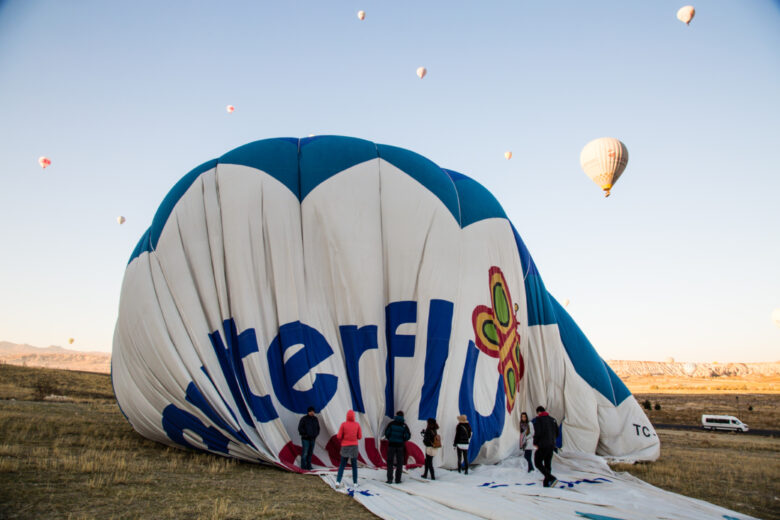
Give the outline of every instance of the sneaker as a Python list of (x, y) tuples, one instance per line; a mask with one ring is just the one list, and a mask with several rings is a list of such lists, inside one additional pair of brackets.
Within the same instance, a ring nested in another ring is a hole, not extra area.
[(359, 483), (353, 483), (353, 488), (355, 489), (359, 489), (360, 487)]
[(342, 482), (338, 481), (336, 483), (336, 488), (339, 489), (343, 488), (343, 486)]
[(387, 479), (386, 484), (393, 484), (393, 481), (392, 480), (388, 480)]
[(558, 480), (556, 478), (552, 478), (554, 479), (550, 482), (548, 487), (554, 487), (558, 484)]

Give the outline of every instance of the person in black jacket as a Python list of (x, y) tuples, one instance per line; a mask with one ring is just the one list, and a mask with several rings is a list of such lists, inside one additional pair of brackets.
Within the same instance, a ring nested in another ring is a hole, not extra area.
[(392, 422), (386, 428), (384, 432), (384, 437), (388, 440), (387, 475), (387, 484), (393, 483), (393, 469), (395, 466), (395, 483), (401, 483), (401, 475), (403, 470), (403, 466), (406, 458), (405, 453), (405, 442), (411, 439), (411, 433), (404, 421), (404, 415), (402, 411), (398, 411)]
[(551, 462), (558, 432), (558, 426), (556, 420), (548, 414), (543, 406), (538, 406), (536, 410), (538, 415), (532, 421), (534, 430), (533, 437), (533, 442), (537, 449), (534, 459), (534, 465), (544, 474), (543, 487), (554, 487), (558, 482), (551, 472)]
[(468, 474), (468, 454), (469, 444), (472, 433), (470, 425), (465, 415), (461, 415), (457, 417), (459, 422), (456, 427), (456, 431), (453, 443), (457, 451), (458, 474), (459, 472), (460, 474), (462, 465), (465, 467), (465, 474)]
[(298, 431), (301, 437), (302, 444), (301, 465), (302, 470), (312, 470), (311, 460), (315, 441), (320, 431), (318, 419), (315, 414), (315, 408), (310, 406), (306, 415), (299, 420)]
[(421, 432), (423, 439), (423, 443), (425, 447), (425, 467), (422, 478), (427, 478), (429, 471), (431, 480), (435, 480), (435, 474), (432, 461), (438, 450), (441, 446), (441, 439), (438, 433), (439, 426), (434, 418), (428, 418), (426, 429)]

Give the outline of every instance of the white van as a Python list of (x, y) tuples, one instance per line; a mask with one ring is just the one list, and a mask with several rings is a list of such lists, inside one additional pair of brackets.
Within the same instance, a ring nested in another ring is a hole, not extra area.
[(737, 431), (746, 432), (749, 430), (748, 426), (735, 417), (734, 416), (720, 415), (702, 415), (701, 420), (703, 429), (716, 430)]

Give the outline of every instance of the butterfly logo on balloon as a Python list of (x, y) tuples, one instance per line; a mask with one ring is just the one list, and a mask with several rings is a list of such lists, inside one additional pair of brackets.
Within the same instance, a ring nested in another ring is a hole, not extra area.
[(475, 334), (475, 344), (480, 351), (491, 357), (499, 359), (498, 370), (503, 379), (507, 411), (512, 412), (519, 383), (524, 374), (524, 362), (520, 349), (521, 337), (518, 331), (519, 325), (517, 318), (518, 306), (512, 302), (511, 296), (502, 270), (496, 266), (492, 266), (489, 271), (489, 285), (492, 303), (492, 308), (485, 305), (477, 305), (472, 314), (472, 322)]

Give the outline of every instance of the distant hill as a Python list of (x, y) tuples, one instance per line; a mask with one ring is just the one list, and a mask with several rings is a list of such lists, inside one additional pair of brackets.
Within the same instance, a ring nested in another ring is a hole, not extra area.
[(752, 376), (767, 377), (775, 377), (780, 376), (780, 362), (746, 363), (697, 363), (607, 360), (607, 363), (620, 378), (630, 377), (663, 376), (698, 378), (738, 377), (743, 378)]
[(26, 344), (16, 344), (8, 342), (0, 341), (0, 363), (21, 366), (50, 368), (105, 373), (110, 373), (110, 354), (99, 352), (83, 352), (67, 349), (57, 346), (51, 346), (43, 348), (33, 346)]

